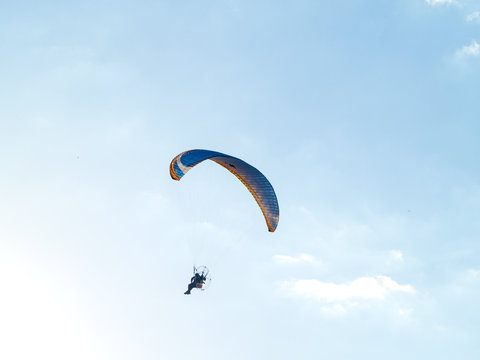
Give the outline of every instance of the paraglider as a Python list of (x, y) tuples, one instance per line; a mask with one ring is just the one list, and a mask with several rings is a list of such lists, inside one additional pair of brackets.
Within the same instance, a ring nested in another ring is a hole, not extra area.
[[(265, 176), (257, 169), (244, 161), (238, 158), (215, 151), (197, 149), (186, 151), (176, 156), (170, 163), (170, 174), (173, 179), (178, 181), (192, 168), (205, 160), (212, 160), (226, 169), (238, 178), (242, 182), (252, 195), (256, 201), (265, 219), (269, 233), (276, 230), (279, 220), (279, 208), (277, 198), (274, 190), (272, 186)], [(189, 295), (194, 288), (204, 291), (211, 281), (208, 268), (202, 266), (198, 268), (194, 268), (194, 275), (191, 280), (187, 290), (184, 294)]]

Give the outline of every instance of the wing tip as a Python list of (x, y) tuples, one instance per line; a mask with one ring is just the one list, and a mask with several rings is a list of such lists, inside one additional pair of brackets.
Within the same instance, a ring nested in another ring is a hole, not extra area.
[(176, 174), (173, 168), (173, 161), (170, 167), (170, 175), (173, 180), (179, 181), (180, 179)]

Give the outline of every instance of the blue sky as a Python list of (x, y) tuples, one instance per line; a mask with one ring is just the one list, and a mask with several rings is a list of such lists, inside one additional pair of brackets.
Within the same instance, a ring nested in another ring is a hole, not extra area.
[[(480, 2), (463, 0), (343, 1), (167, 1), (0, 2), (0, 200), (0, 358), (5, 359), (226, 359), (406, 359), (477, 359), (480, 288), (480, 224), (479, 140)], [(276, 233), (268, 233), (261, 214), (249, 192), (229, 173), (212, 163), (201, 164), (178, 183), (171, 180), (167, 168), (174, 155), (191, 148), (211, 149), (240, 157), (262, 171), (275, 187), (280, 205), (280, 220)], [(214, 279), (208, 291), (183, 296), (193, 264), (210, 266)]]

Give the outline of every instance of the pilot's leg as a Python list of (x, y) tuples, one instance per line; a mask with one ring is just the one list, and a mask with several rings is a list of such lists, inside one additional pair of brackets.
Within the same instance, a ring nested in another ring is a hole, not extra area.
[(188, 286), (188, 290), (183, 294), (190, 294), (192, 289), (196, 286), (195, 285), (194, 283), (190, 283)]

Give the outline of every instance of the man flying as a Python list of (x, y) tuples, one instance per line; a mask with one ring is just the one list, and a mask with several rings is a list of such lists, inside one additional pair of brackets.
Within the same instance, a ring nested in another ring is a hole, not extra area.
[(195, 288), (200, 288), (205, 284), (206, 278), (206, 277), (203, 272), (202, 272), (201, 276), (194, 268), (194, 275), (191, 279), (191, 281), (189, 285), (188, 283), (188, 288), (186, 292), (184, 294), (190, 295), (192, 289)]

